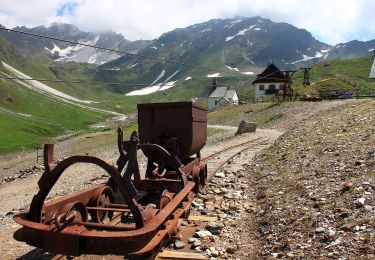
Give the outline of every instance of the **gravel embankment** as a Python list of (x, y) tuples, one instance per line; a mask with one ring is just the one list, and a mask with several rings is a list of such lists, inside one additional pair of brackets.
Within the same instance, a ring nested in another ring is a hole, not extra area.
[(301, 121), (297, 126), (286, 133), (278, 140), (274, 146), (262, 152), (248, 169), (248, 173), (255, 176), (256, 200), (257, 210), (255, 215), (261, 248), (257, 253), (258, 257), (321, 259), (331, 258), (336, 259), (375, 259), (375, 253), (375, 145), (375, 100), (350, 103), (338, 109), (332, 110)]

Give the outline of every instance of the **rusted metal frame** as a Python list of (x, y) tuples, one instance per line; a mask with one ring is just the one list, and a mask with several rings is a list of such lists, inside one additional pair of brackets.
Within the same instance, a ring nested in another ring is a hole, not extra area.
[(200, 160), (196, 158), (197, 159), (195, 159), (186, 165), (181, 168), (181, 170), (185, 175), (186, 176), (192, 175), (191, 174), (192, 172), (194, 167), (199, 166), (199, 164)]
[(192, 202), (195, 196), (194, 193), (190, 192), (187, 196), (186, 201), (182, 202), (181, 207), (181, 208), (176, 210), (172, 215), (172, 219), (168, 220), (165, 224), (165, 228), (161, 230), (158, 231), (158, 232), (149, 243), (140, 250), (136, 252), (131, 254), (132, 255), (141, 255), (150, 253), (164, 238), (166, 236), (171, 233), (172, 230), (177, 226), (178, 222), (181, 217), (186, 217), (189, 212), (191, 206), (191, 202)]
[(169, 165), (174, 169), (177, 169), (184, 165), (182, 165), (182, 164), (177, 157), (171, 155), (166, 149), (159, 145), (155, 144), (139, 144), (138, 147), (138, 149), (142, 149), (142, 151), (146, 151), (145, 154), (147, 156), (146, 154), (148, 154), (147, 151), (151, 151), (150, 152), (154, 151), (158, 152), (158, 154), (162, 156), (162, 161)]
[(74, 221), (73, 224), (80, 225), (84, 226), (88, 228), (93, 228), (103, 230), (109, 231), (107, 230), (118, 231), (125, 231), (134, 230), (136, 229), (136, 225), (132, 224), (124, 224), (118, 225), (108, 224), (96, 223), (90, 222)]
[[(155, 192), (162, 191), (166, 189), (171, 192), (175, 192), (176, 193), (180, 191), (184, 186), (183, 182), (181, 182), (181, 179), (173, 178), (174, 179), (166, 178), (156, 179), (144, 178), (146, 179), (142, 179), (139, 188), (143, 190), (146, 190), (150, 192)], [(188, 165), (182, 166), (179, 170), (179, 171), (174, 172), (176, 176), (173, 177), (181, 176), (182, 175), (184, 180), (187, 180), (187, 177), (192, 174), (191, 173), (194, 167), (198, 167), (200, 161), (197, 159), (192, 160)], [(178, 175), (177, 172), (182, 172)]]
[(79, 255), (79, 237), (82, 232), (87, 229), (83, 226), (69, 226), (58, 232), (56, 232), (55, 226), (51, 226), (39, 223), (29, 221), (25, 216), (25, 212), (24, 213), (18, 214), (13, 218), (16, 222), (23, 226), (22, 228), (16, 231), (13, 235), (15, 239), (19, 241), (23, 241), (30, 245), (37, 247), (42, 248), (47, 251), (55, 253), (59, 253), (67, 255)]
[[(17, 240), (24, 241), (34, 246), (43, 248), (48, 251), (61, 253), (68, 255), (78, 255), (83, 253), (106, 254), (112, 253), (119, 254), (124, 254), (140, 250), (143, 246), (143, 243), (148, 243), (160, 228), (181, 205), (184, 205), (184, 201), (191, 199), (191, 192), (195, 183), (189, 182), (154, 218), (143, 227), (135, 230), (119, 232), (120, 231), (109, 231), (103, 232), (95, 230), (88, 230), (83, 226), (76, 226), (78, 225), (69, 226), (60, 232), (54, 232), (55, 228), (44, 224), (32, 222), (24, 217), (26, 213), (17, 214), (14, 218), (16, 222), (24, 226), (23, 228), (16, 232), (15, 237), (20, 236)], [(84, 248), (80, 248), (80, 241), (86, 245), (85, 239), (89, 239), (93, 245)], [(127, 243), (131, 243), (134, 247), (123, 247)], [(102, 247), (98, 247), (98, 242)]]
[(165, 228), (161, 230), (158, 231), (151, 241), (140, 250), (129, 255), (144, 255), (149, 253), (153, 251), (161, 242), (177, 225), (179, 220), (183, 215), (185, 211), (181, 208), (182, 209), (177, 209), (172, 215), (172, 219), (168, 220), (165, 224)]
[(143, 179), (139, 187), (141, 189), (149, 191), (147, 192), (151, 192), (155, 193), (160, 192), (166, 189), (169, 191), (174, 192), (176, 193), (180, 191), (183, 187), (180, 180), (172, 179)]
[[(139, 176), (139, 167), (137, 161), (137, 150), (140, 149), (148, 151), (156, 151), (162, 156), (162, 160), (173, 167), (181, 181), (182, 187), (186, 185), (187, 179), (181, 173), (179, 169), (182, 165), (176, 157), (171, 156), (167, 150), (162, 147), (158, 145), (152, 144), (138, 144), (138, 140), (135, 133), (132, 134), (130, 141), (122, 142), (123, 134), (121, 127), (118, 130), (118, 147), (120, 151), (120, 157), (117, 162), (118, 167), (118, 171), (121, 173), (127, 162), (128, 163), (127, 167), (123, 176), (124, 181), (130, 192), (133, 197), (137, 196), (136, 195), (136, 190), (134, 186), (142, 187), (142, 181)], [(134, 172), (135, 186), (133, 183), (131, 178)]]
[(121, 237), (130, 237), (133, 239), (142, 239), (142, 237), (151, 232), (151, 233), (158, 229), (164, 223), (169, 219), (171, 214), (178, 208), (179, 208), (185, 199), (189, 198), (189, 194), (192, 190), (194, 186), (194, 182), (189, 182), (172, 200), (172, 201), (165, 206), (152, 220), (152, 221), (145, 226), (139, 229), (132, 231), (120, 233), (116, 232), (97, 232), (93, 230), (84, 232), (81, 236), (88, 237), (110, 237), (114, 238)]
[(149, 219), (148, 215), (142, 207), (135, 200), (128, 191), (118, 171), (111, 165), (99, 158), (91, 156), (73, 156), (64, 160), (57, 165), (51, 165), (53, 153), (53, 144), (47, 144), (45, 147), (45, 156), (44, 161), (47, 162), (45, 174), (40, 180), (38, 184), (40, 189), (38, 193), (33, 198), (28, 215), (29, 219), (36, 222), (40, 222), (42, 208), (46, 197), (61, 175), (67, 168), (76, 163), (82, 162), (95, 164), (105, 170), (115, 182), (121, 193), (128, 205), (135, 219), (136, 224), (138, 228), (143, 227)]
[[(170, 166), (176, 173), (178, 178), (181, 183), (181, 187), (183, 187), (187, 184), (187, 180), (186, 175), (185, 175), (183, 170), (184, 166), (183, 165), (176, 156), (172, 156), (166, 149), (159, 145), (153, 144), (139, 144), (138, 147), (144, 151), (145, 156), (149, 156), (153, 152), (157, 152), (161, 157), (161, 159), (165, 164)], [(154, 160), (152, 158), (148, 158), (149, 162), (150, 161)]]
[(226, 164), (233, 158), (239, 154), (249, 149), (253, 148), (257, 145), (260, 145), (268, 143), (268, 139), (265, 139), (265, 140), (251, 145), (251, 146), (246, 147), (242, 149), (233, 155), (228, 158), (218, 167), (208, 176), (208, 180), (211, 180), (212, 177)]
[[(137, 157), (137, 143), (132, 141), (128, 141), (124, 143), (124, 144), (129, 155), (128, 164), (125, 171), (123, 175), (123, 180), (132, 197), (136, 197), (137, 191), (135, 187), (131, 178), (133, 174), (136, 175), (135, 172), (135, 168), (138, 168)], [(121, 171), (118, 172), (121, 173)]]
[(91, 197), (96, 189), (99, 189), (105, 186), (105, 184), (100, 184), (74, 193), (55, 199), (54, 200), (45, 202), (42, 208), (41, 217), (41, 222), (44, 223), (48, 223), (56, 217), (56, 213), (60, 213), (63, 212), (63, 209), (66, 204), (78, 201), (82, 201), (84, 204), (88, 203)]
[(137, 147), (139, 140), (136, 132), (134, 131), (131, 135), (130, 140), (126, 141), (123, 141), (123, 133), (121, 128), (119, 126), (118, 131), (118, 147), (120, 156), (117, 162), (117, 169), (120, 175), (127, 162), (126, 170), (123, 175), (123, 180), (131, 195), (135, 197), (137, 193), (136, 189), (131, 178), (134, 174), (134, 182), (139, 183), (141, 179), (139, 172), (139, 168), (137, 160)]
[(122, 208), (118, 208), (102, 207), (95, 207), (87, 206), (86, 209), (89, 210), (94, 210), (107, 211), (124, 212), (131, 212), (131, 210), (129, 209)]

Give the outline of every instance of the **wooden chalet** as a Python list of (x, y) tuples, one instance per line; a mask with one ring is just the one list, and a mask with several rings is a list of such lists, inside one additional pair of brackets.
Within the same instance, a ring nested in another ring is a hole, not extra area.
[(256, 79), (252, 83), (255, 87), (255, 97), (258, 99), (264, 96), (269, 95), (276, 95), (289, 96), (293, 94), (293, 91), (291, 87), (291, 77), (295, 71), (282, 71), (275, 65), (272, 63), (267, 66), (267, 67), (262, 73), (258, 74)]

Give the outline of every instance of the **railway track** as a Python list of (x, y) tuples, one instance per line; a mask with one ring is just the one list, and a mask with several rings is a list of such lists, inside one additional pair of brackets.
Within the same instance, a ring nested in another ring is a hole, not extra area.
[[(226, 147), (207, 156), (201, 160), (208, 164), (209, 169), (208, 180), (212, 179), (222, 168), (237, 156), (241, 155), (241, 153), (253, 150), (256, 151), (265, 146), (270, 142), (267, 138), (256, 138), (248, 141)], [(177, 255), (182, 252), (177, 252), (175, 258), (173, 252), (169, 254), (168, 259), (199, 259), (194, 257), (200, 256), (189, 253)], [(55, 260), (62, 259), (78, 259), (82, 257), (85, 258), (84, 256), (80, 256), (76, 257), (62, 255), (60, 254), (56, 254), (51, 258)], [(157, 258), (155, 259), (164, 259), (162, 256), (158, 257), (158, 251), (152, 256)], [(111, 256), (111, 259), (123, 259), (122, 257), (118, 256)], [(95, 258), (94, 256), (90, 256), (90, 258)], [(149, 257), (145, 259), (150, 259)]]
[[(208, 180), (209, 180), (225, 165), (231, 160), (235, 157), (244, 152), (251, 149), (257, 149), (263, 146), (267, 145), (269, 140), (264, 138), (257, 138), (252, 140), (238, 144), (227, 147), (221, 150), (211, 154), (202, 160), (211, 165), (210, 169), (211, 168), (215, 168), (211, 171), (208, 176)], [(224, 154), (225, 159), (223, 161), (219, 155), (221, 155)]]

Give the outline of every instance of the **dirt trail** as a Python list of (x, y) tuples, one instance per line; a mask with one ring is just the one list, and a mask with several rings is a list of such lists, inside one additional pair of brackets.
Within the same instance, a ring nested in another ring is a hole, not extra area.
[[(4, 252), (3, 258), (8, 259), (13, 259), (17, 257), (21, 257), (21, 259), (31, 259), (37, 257), (42, 257), (41, 251), (36, 250), (32, 247), (16, 241), (12, 238), (13, 232), (20, 227), (12, 221), (13, 213), (28, 206), (31, 201), (33, 195), (38, 191), (37, 182), (40, 177), (40, 175), (30, 175), (23, 179), (18, 179), (0, 186), (0, 230), (3, 235), (0, 244), (0, 251)], [(107, 179), (105, 172), (95, 166), (89, 165), (77, 164), (68, 169), (60, 179), (49, 195), (50, 198), (61, 196), (91, 185), (96, 182)], [(203, 157), (229, 146), (237, 144), (260, 137), (269, 138), (271, 143), (283, 133), (275, 130), (263, 129), (259, 129), (256, 133), (246, 134), (234, 137), (236, 127), (228, 127), (220, 126), (221, 129), (226, 129), (226, 131), (221, 132), (209, 137), (206, 145), (202, 152)], [(113, 145), (102, 146), (95, 155), (114, 163), (117, 158), (115, 141)], [(254, 156), (254, 152), (249, 152), (242, 158), (242, 162), (247, 162)], [(57, 151), (63, 152), (68, 148), (66, 143), (63, 143), (61, 148), (60, 144), (56, 145)], [(146, 164), (141, 159), (140, 163), (141, 167)], [(103, 178), (96, 179), (98, 176)], [(91, 140), (95, 139), (95, 135)]]

